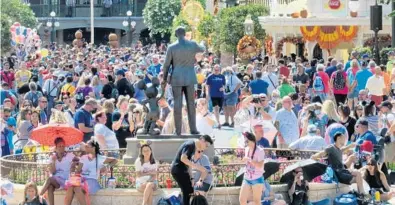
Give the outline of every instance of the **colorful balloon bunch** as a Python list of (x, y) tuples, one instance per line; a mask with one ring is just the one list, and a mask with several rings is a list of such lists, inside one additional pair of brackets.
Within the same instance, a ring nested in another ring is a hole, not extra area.
[(22, 44), (26, 46), (27, 47), (40, 47), (41, 45), (41, 41), (40, 37), (37, 33), (36, 29), (27, 28), (23, 26), (18, 22), (16, 22), (10, 27), (11, 37), (11, 45), (13, 46), (17, 46), (18, 44)]

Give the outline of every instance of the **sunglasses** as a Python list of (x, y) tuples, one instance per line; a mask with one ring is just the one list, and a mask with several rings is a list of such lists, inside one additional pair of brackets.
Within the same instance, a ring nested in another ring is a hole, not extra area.
[(70, 99), (67, 97), (63, 97), (63, 101), (64, 100)]
[(133, 112), (133, 114), (140, 114), (140, 112)]
[(198, 150), (197, 153), (199, 153), (199, 154), (204, 152), (204, 150)]
[(373, 166), (373, 164), (369, 163), (368, 162), (367, 166)]
[(39, 101), (42, 103), (49, 103), (46, 101)]

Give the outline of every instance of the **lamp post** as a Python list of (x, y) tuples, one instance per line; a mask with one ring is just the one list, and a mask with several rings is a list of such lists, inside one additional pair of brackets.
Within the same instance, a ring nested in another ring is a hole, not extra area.
[(128, 37), (127, 43), (129, 46), (132, 42), (132, 33), (133, 33), (135, 29), (136, 23), (134, 20), (133, 22), (131, 17), (132, 15), (132, 11), (128, 10), (126, 13), (127, 17), (128, 17), (126, 21), (125, 19), (122, 23), (124, 27), (127, 27), (127, 33)]
[(370, 8), (371, 16), (370, 15), (371, 25), (371, 30), (374, 31), (374, 52), (375, 60), (376, 64), (380, 64), (380, 58), (378, 40), (378, 33), (381, 29), (382, 31), (382, 6), (378, 4), (377, 0), (376, 1), (374, 6), (373, 4)]
[(51, 44), (53, 44), (55, 40), (55, 28), (60, 26), (60, 25), (56, 18), (55, 19), (56, 14), (53, 10), (50, 14), (51, 19), (48, 19), (47, 24), (46, 22), (47, 27), (51, 27), (52, 28), (51, 33)]
[(254, 31), (254, 23), (252, 19), (251, 20), (251, 15), (247, 15), (247, 16), (244, 22), (245, 30), (245, 34), (248, 35), (253, 35)]

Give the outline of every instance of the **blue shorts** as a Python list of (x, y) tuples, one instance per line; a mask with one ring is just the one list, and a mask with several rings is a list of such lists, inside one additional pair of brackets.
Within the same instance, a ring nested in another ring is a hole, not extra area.
[(253, 180), (249, 180), (245, 179), (243, 180), (243, 184), (248, 184), (246, 185), (252, 186), (260, 184), (264, 185), (262, 184), (264, 184), (264, 180), (263, 176), (261, 177)]
[(354, 92), (349, 92), (347, 96), (347, 98), (351, 99), (356, 98), (358, 98), (359, 94), (359, 89), (358, 91), (355, 87), (353, 91)]
[(228, 95), (224, 95), (224, 106), (236, 106), (236, 105), (238, 101), (238, 96), (236, 92), (232, 92), (232, 93)]

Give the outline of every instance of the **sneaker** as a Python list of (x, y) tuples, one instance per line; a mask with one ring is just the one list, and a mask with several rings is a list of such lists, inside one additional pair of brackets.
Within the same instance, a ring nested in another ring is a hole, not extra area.
[(234, 122), (232, 122), (229, 126), (230, 128), (234, 128)]
[(222, 126), (230, 126), (228, 122), (224, 122), (226, 123), (222, 124)]

